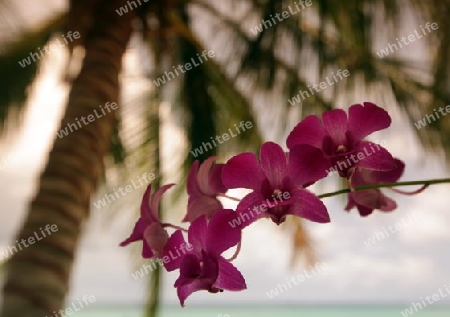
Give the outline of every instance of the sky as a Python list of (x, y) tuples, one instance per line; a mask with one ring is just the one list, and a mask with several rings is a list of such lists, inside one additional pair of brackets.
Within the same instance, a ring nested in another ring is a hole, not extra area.
[[(292, 277), (309, 272), (307, 266), (290, 267), (290, 238), (268, 219), (259, 221), (244, 231), (242, 251), (234, 264), (246, 278), (248, 289), (239, 293), (227, 292), (212, 294), (202, 292), (194, 293), (186, 303), (271, 303), (300, 302), (317, 303), (321, 302), (340, 303), (410, 303), (428, 295), (436, 293), (450, 283), (450, 256), (447, 251), (450, 240), (450, 217), (447, 200), (450, 184), (432, 186), (417, 196), (403, 196), (384, 190), (397, 201), (398, 207), (393, 213), (383, 213), (378, 211), (366, 218), (361, 218), (355, 210), (344, 212), (345, 196), (324, 199), (332, 220), (327, 225), (308, 222), (307, 227), (311, 234), (319, 263), (326, 263), (327, 269), (271, 299), (267, 296), (268, 292)], [(27, 204), (36, 191), (37, 178), (45, 163), (50, 145), (54, 137), (68, 90), (55, 75), (63, 66), (64, 54), (55, 54), (46, 61), (52, 63), (52, 70), (48, 72), (34, 89), (34, 94), (22, 128), (16, 136), (10, 136), (0, 144), (0, 220), (0, 250), (10, 245), (26, 214)], [(120, 210), (129, 215), (129, 221), (108, 221), (110, 210), (106, 207), (99, 210), (93, 210), (92, 220), (87, 224), (75, 264), (69, 301), (84, 295), (95, 295), (99, 304), (116, 303), (131, 304), (143, 301), (145, 297), (146, 278), (134, 279), (131, 274), (138, 268), (130, 253), (130, 248), (119, 248), (118, 244), (131, 232), (135, 210)], [(414, 125), (406, 120), (390, 105), (378, 103), (389, 111), (393, 119), (392, 127), (373, 135), (372, 140), (386, 140), (387, 148), (406, 163), (406, 170), (402, 180), (412, 180), (442, 178), (449, 174), (444, 165), (442, 158), (430, 155), (422, 150), (413, 132)], [(177, 303), (176, 292), (172, 286), (178, 274), (164, 273), (163, 299), (165, 303)], [(397, 223), (405, 224), (402, 229), (367, 247), (368, 240), (377, 232)], [(322, 186), (313, 186), (312, 191), (318, 194), (339, 189), (336, 182), (329, 181)], [(165, 128), (177, 144), (183, 143), (182, 137), (168, 121)], [(127, 63), (135, 63), (135, 57), (131, 53), (127, 55)], [(143, 193), (144, 187), (134, 190), (137, 198)], [(364, 94), (355, 103), (367, 100)], [(419, 219), (412, 218), (414, 214), (421, 214)], [(439, 303), (449, 303), (446, 298)], [(165, 152), (170, 151), (166, 145)]]
[[(198, 292), (188, 299), (191, 303), (212, 302), (225, 303), (230, 301), (242, 303), (298, 301), (315, 302), (388, 302), (411, 301), (436, 292), (446, 284), (450, 284), (450, 274), (447, 269), (450, 261), (444, 246), (450, 242), (450, 235), (447, 229), (450, 224), (450, 217), (446, 201), (449, 185), (438, 185), (430, 188), (420, 195), (407, 197), (389, 193), (398, 203), (398, 209), (391, 213), (376, 212), (367, 218), (361, 218), (354, 209), (350, 214), (343, 210), (345, 197), (325, 198), (325, 203), (330, 213), (332, 223), (326, 224), (308, 223), (319, 263), (326, 263), (327, 269), (271, 299), (266, 294), (280, 283), (286, 283), (286, 279), (303, 274), (305, 267), (289, 268), (290, 245), (288, 236), (268, 220), (261, 220), (244, 231), (242, 252), (234, 263), (241, 271), (247, 280), (248, 290), (238, 293), (225, 292), (218, 295)], [(20, 226), (25, 214), (27, 204), (36, 190), (36, 179), (43, 166), (49, 146), (49, 141), (55, 134), (57, 120), (61, 114), (60, 104), (64, 103), (67, 91), (54, 77), (48, 76), (41, 84), (26, 116), (24, 127), (13, 143), (4, 142), (1, 157), (9, 163), (0, 170), (0, 197), (3, 202), (0, 214), (0, 249), (11, 245), (13, 236)], [(77, 258), (72, 279), (72, 298), (84, 295), (95, 295), (98, 302), (135, 303), (144, 299), (146, 278), (135, 280), (131, 274), (136, 270), (136, 263), (131, 257), (129, 248), (120, 248), (116, 245), (130, 233), (134, 211), (122, 210), (130, 214), (130, 222), (113, 222), (105, 226), (108, 211), (107, 207), (93, 212), (92, 222), (88, 224)], [(448, 175), (441, 160), (422, 151), (413, 133), (411, 125), (403, 121), (399, 113), (390, 110), (394, 122), (390, 128), (374, 135), (372, 140), (386, 140), (386, 146), (393, 154), (406, 162), (406, 170), (402, 180), (433, 179)], [(402, 221), (408, 223), (400, 230), (368, 247), (368, 241), (376, 232)], [(176, 302), (175, 289), (171, 286), (176, 278), (176, 273), (164, 273), (164, 300), (170, 303)], [(334, 182), (327, 182), (322, 186), (312, 188), (317, 194), (338, 189)], [(411, 218), (415, 211), (422, 215), (420, 219)], [(143, 191), (143, 187), (135, 191)]]

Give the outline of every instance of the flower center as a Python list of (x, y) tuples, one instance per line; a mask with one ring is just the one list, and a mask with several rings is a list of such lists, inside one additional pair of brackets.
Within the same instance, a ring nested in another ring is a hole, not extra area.
[(342, 153), (347, 152), (347, 148), (343, 145), (342, 144), (338, 146), (336, 150), (337, 153)]
[(199, 263), (200, 271), (198, 272), (192, 273), (190, 277), (193, 278), (198, 278), (200, 276), (203, 269), (204, 264), (203, 261), (200, 261)]
[(211, 287), (208, 289), (208, 292), (212, 293), (223, 292), (224, 290), (213, 286), (209, 286)]
[(282, 192), (281, 190), (277, 189), (276, 188), (273, 192), (273, 196), (275, 197), (279, 196)]

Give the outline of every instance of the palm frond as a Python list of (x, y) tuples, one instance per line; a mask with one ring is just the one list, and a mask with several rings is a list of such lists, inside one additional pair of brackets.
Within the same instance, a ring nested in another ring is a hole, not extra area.
[[(59, 14), (52, 19), (47, 21), (33, 30), (29, 31), (18, 32), (15, 36), (15, 40), (10, 40), (0, 44), (5, 47), (0, 53), (0, 133), (5, 127), (5, 122), (7, 118), (12, 120), (11, 124), (19, 120), (21, 114), (24, 109), (24, 105), (28, 95), (30, 86), (38, 74), (39, 65), (40, 59), (35, 62), (31, 59), (31, 63), (27, 66), (23, 67), (19, 64), (23, 59), (30, 58), (30, 53), (35, 53), (38, 49), (46, 44), (54, 33), (62, 27), (65, 18), (65, 14)], [(7, 30), (1, 30), (0, 33), (7, 33)]]

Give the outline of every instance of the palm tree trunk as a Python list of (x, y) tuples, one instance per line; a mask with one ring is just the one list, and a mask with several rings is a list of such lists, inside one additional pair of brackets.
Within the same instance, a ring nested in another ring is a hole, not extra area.
[[(116, 123), (115, 111), (104, 110), (106, 114), (92, 122), (85, 120), (88, 124), (81, 127), (63, 138), (57, 138), (50, 154), (48, 163), (40, 179), (39, 190), (32, 202), (26, 219), (17, 240), (27, 239), (37, 233), (42, 237), (40, 228), (44, 228), (48, 224), (58, 226), (56, 232), (14, 254), (7, 265), (7, 275), (4, 290), (1, 317), (33, 317), (52, 316), (64, 307), (64, 300), (69, 287), (69, 280), (82, 227), (89, 215), (90, 199), (95, 190), (103, 169), (103, 159), (109, 148), (111, 134)], [(132, 32), (131, 22), (136, 9), (120, 16), (114, 10), (127, 4), (125, 0), (102, 0), (94, 15), (95, 22), (85, 40), (86, 53), (82, 68), (72, 87), (69, 97), (67, 109), (61, 124), (62, 129), (69, 123), (76, 124), (78, 119), (94, 114), (94, 110), (101, 114), (100, 105), (114, 102), (118, 103), (119, 81), (118, 76), (121, 69), (123, 55)]]

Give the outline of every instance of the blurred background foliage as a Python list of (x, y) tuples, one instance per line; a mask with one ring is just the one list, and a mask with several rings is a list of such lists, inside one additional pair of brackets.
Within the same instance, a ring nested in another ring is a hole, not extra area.
[[(412, 124), (440, 107), (450, 104), (450, 1), (446, 0), (312, 0), (312, 6), (256, 34), (251, 29), (294, 5), (293, 1), (265, 0), (237, 0), (214, 2), (203, 0), (150, 0), (134, 9), (133, 32), (129, 46), (139, 57), (140, 72), (136, 74), (121, 73), (121, 110), (117, 114), (117, 123), (110, 137), (110, 150), (104, 161), (103, 185), (98, 196), (146, 172), (163, 170), (161, 148), (164, 142), (174, 142), (173, 138), (162, 131), (161, 114), (170, 108), (170, 119), (184, 134), (184, 148), (175, 164), (164, 168), (183, 181), (190, 165), (196, 158), (201, 160), (217, 154), (222, 160), (241, 151), (257, 151), (263, 139), (280, 139), (288, 133), (286, 129), (305, 116), (363, 101), (356, 98), (362, 92), (376, 96), (382, 106), (389, 109), (398, 108)], [(32, 25), (27, 21), (25, 11), (28, 7), (9, 0), (0, 0), (0, 130), (5, 134), (20, 128), (30, 87), (40, 74), (40, 61), (23, 68), (17, 63), (56, 37), (77, 29), (83, 36), (101, 19), (96, 10), (116, 10), (109, 1), (93, 0), (66, 1), (61, 11), (48, 6), (45, 16)], [(438, 120), (428, 125), (428, 129), (415, 130), (424, 148), (450, 157), (450, 121)], [(420, 40), (423, 51), (414, 53), (410, 46), (381, 59), (375, 53), (399, 37), (407, 35), (426, 22), (436, 22), (440, 28)], [(200, 147), (211, 137), (224, 132), (240, 121), (252, 121), (254, 128), (195, 158), (189, 151)], [(287, 100), (314, 83), (318, 83), (338, 69), (349, 69), (350, 77), (292, 106)], [(205, 50), (213, 50), (217, 56), (158, 88), (152, 82), (177, 65), (185, 63)], [(294, 259), (303, 252), (310, 260), (313, 256), (310, 239), (300, 221), (292, 221), (288, 228), (293, 240)], [(159, 302), (160, 272), (155, 270), (150, 280), (148, 316), (155, 316)], [(69, 65), (75, 58), (84, 63), (78, 52), (88, 49), (83, 37), (67, 47), (70, 53)], [(129, 209), (130, 227), (136, 215), (139, 202), (113, 203), (111, 210)], [(69, 86), (78, 74), (69, 66), (63, 79)], [(171, 199), (171, 207), (184, 199), (181, 188)], [(138, 85), (138, 93), (128, 97), (127, 85)], [(164, 182), (168, 176), (161, 172), (156, 183)], [(46, 6), (42, 1), (27, 4), (31, 6)]]

